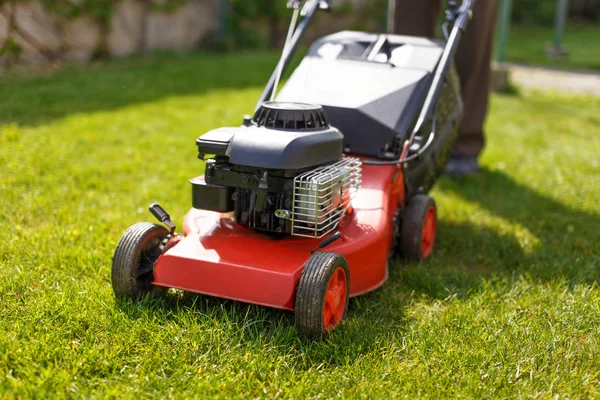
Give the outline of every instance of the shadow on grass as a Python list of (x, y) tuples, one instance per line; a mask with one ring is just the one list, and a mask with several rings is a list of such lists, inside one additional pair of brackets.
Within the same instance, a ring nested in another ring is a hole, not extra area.
[(542, 280), (563, 279), (569, 283), (590, 282), (597, 280), (600, 276), (596, 261), (599, 255), (597, 244), (600, 239), (600, 219), (598, 215), (571, 208), (551, 198), (545, 196), (513, 180), (502, 172), (483, 169), (480, 173), (463, 181), (442, 180), (439, 187), (444, 191), (451, 192), (471, 202), (476, 203), (496, 216), (510, 222), (521, 226), (538, 240), (532, 250), (526, 253), (518, 252), (513, 245), (508, 244), (514, 237), (501, 236), (497, 238), (501, 242), (486, 241), (490, 249), (482, 253), (487, 261), (492, 261), (491, 249), (501, 250), (504, 246), (506, 251), (499, 255), (504, 257), (496, 263), (507, 268), (529, 274), (534, 278)]
[[(160, 55), (147, 60), (135, 59), (122, 60), (96, 66), (74, 65), (46, 76), (10, 77), (0, 77), (0, 124), (13, 123), (25, 125), (35, 125), (73, 114), (117, 109), (132, 104), (152, 102), (166, 97), (199, 94), (215, 89), (238, 89), (250, 87), (260, 87), (266, 83), (277, 61), (277, 54), (254, 52), (252, 53), (220, 54)], [(253, 111), (254, 104), (249, 104), (249, 114)]]
[(439, 183), (439, 188), (477, 204), (499, 218), (519, 227), (521, 233), (513, 231), (502, 233), (475, 225), (453, 224), (439, 221), (437, 252), (431, 261), (419, 265), (409, 264), (400, 267), (398, 290), (413, 291), (437, 299), (442, 299), (451, 296), (466, 297), (480, 290), (485, 279), (493, 278), (511, 281), (517, 276), (524, 275), (541, 282), (559, 280), (571, 286), (581, 283), (591, 283), (600, 279), (600, 271), (597, 260), (599, 255), (597, 244), (600, 239), (600, 219), (597, 215), (573, 209), (512, 180), (509, 176), (497, 171), (492, 171), (484, 168), (476, 175), (460, 180), (443, 179)]

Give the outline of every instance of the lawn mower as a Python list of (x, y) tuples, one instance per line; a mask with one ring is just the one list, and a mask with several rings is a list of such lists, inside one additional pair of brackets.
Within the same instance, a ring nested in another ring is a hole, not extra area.
[(435, 201), (427, 195), (447, 162), (462, 116), (462, 99), (453, 61), (456, 49), (471, 16), (473, 1), (449, 2), (444, 24), (444, 40), (384, 34), (344, 31), (316, 40), (278, 94), (276, 93), (282, 76), (316, 12), (330, 7), (328, 0), (289, 1), (293, 14), (283, 53), (256, 106), (253, 117), (245, 116), (241, 126), (215, 129), (197, 138), (198, 157), (206, 163), (205, 174), (191, 179), (192, 208), (185, 216), (180, 234), (168, 213), (156, 203), (149, 210), (163, 224), (137, 223), (126, 230), (115, 250), (112, 267), (112, 286), (117, 297), (137, 298), (160, 289), (175, 289), (264, 306), (294, 311), (298, 331), (311, 335), (323, 335), (340, 325), (351, 298), (379, 288), (387, 279), (389, 259), (397, 255), (417, 262), (430, 257), (436, 236), (437, 213)]

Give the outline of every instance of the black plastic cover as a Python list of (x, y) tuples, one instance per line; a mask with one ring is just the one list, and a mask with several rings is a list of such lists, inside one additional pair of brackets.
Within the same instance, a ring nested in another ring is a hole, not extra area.
[(331, 124), (344, 134), (344, 146), (350, 153), (375, 157), (384, 157), (386, 153), (398, 149), (398, 143), (409, 133), (423, 104), (432, 79), (432, 74), (436, 67), (443, 51), (443, 43), (433, 40), (393, 35), (385, 35), (388, 44), (386, 49), (376, 50), (376, 44), (382, 35), (354, 32), (341, 32), (319, 40), (312, 45), (307, 55), (277, 97), (277, 101), (294, 101), (321, 104), (329, 116)]
[(232, 198), (235, 188), (210, 184), (205, 182), (204, 179), (192, 179), (191, 181), (192, 187), (192, 204), (193, 208), (219, 212), (230, 212), (234, 210), (234, 202)]
[(220, 156), (226, 155), (227, 149), (233, 135), (237, 132), (237, 128), (220, 128), (208, 132), (196, 140), (199, 154), (203, 155), (206, 154), (212, 154)]
[(343, 136), (338, 129), (331, 127), (326, 129), (301, 131), (268, 129), (263, 127), (240, 127), (230, 142), (227, 154), (232, 164), (268, 169), (297, 170), (305, 169), (336, 161), (342, 157), (343, 143)]

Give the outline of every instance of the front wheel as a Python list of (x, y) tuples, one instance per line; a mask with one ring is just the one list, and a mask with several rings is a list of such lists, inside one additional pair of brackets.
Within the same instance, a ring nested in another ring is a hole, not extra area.
[(296, 325), (300, 332), (314, 336), (320, 336), (336, 328), (341, 322), (346, 312), (350, 296), (350, 275), (346, 260), (343, 256), (335, 253), (321, 252), (312, 255), (304, 269), (297, 290), (295, 308)]
[(421, 261), (428, 258), (431, 254), (435, 243), (437, 227), (437, 211), (434, 199), (426, 195), (416, 195), (409, 200), (402, 219), (402, 223), (400, 235), (400, 250), (402, 255), (406, 258), (413, 261)]
[(136, 299), (147, 293), (153, 291), (154, 265), (162, 253), (162, 245), (169, 232), (162, 226), (150, 223), (143, 222), (134, 224), (124, 233), (115, 250), (112, 266), (112, 286), (116, 297), (125, 297)]

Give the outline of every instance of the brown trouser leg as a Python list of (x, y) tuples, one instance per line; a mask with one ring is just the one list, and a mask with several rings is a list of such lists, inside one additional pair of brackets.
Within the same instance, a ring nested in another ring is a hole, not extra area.
[[(453, 155), (478, 156), (484, 145), (484, 138), (483, 127), (488, 109), (488, 102), (491, 85), (491, 61), (498, 8), (498, 0), (476, 0), (474, 8), (474, 17), (470, 22), (458, 48), (455, 59), (455, 63), (461, 82), (461, 88), (464, 104), (464, 115), (453, 151)], [(396, 0), (396, 4), (394, 20), (394, 32), (399, 34), (430, 37), (434, 37), (438, 27), (441, 8), (440, 0)]]

